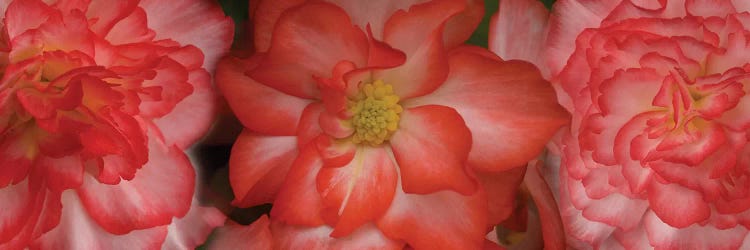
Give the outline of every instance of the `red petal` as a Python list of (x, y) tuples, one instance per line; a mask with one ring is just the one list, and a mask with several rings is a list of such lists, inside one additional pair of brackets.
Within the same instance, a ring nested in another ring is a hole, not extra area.
[(454, 16), (446, 23), (445, 23), (444, 38), (445, 47), (449, 49), (456, 47), (462, 44), (470, 38), (472, 34), (477, 28), (481, 22), (485, 14), (484, 0), (466, 0), (466, 9), (462, 12)]
[(322, 166), (322, 162), (313, 144), (303, 147), (293, 164), (288, 175), (278, 194), (271, 212), (271, 217), (278, 221), (295, 225), (314, 226), (322, 225), (324, 222), (321, 216), (323, 204), (320, 196), (315, 187), (316, 177)]
[(327, 210), (331, 211), (339, 217), (331, 237), (345, 237), (366, 223), (373, 221), (382, 215), (389, 207), (393, 197), (397, 183), (397, 175), (395, 167), (386, 150), (382, 147), (373, 148), (367, 147), (359, 147), (353, 160), (346, 166), (338, 168), (323, 168), (317, 176), (317, 189), (322, 198)]
[(131, 0), (126, 0), (114, 2), (103, 0), (94, 0), (87, 5), (86, 16), (90, 19), (98, 20), (90, 25), (90, 29), (102, 37), (104, 37), (115, 24), (133, 12), (139, 1)]
[(488, 172), (476, 171), (475, 175), (487, 193), (489, 211), (488, 226), (494, 226), (499, 224), (508, 218), (514, 210), (517, 196), (518, 188), (524, 178), (524, 174), (526, 171), (526, 167), (520, 167), (501, 172)]
[(427, 195), (413, 194), (407, 194), (399, 187), (390, 208), (383, 217), (377, 221), (377, 225), (383, 232), (387, 236), (394, 239), (401, 239), (415, 249), (480, 249), (484, 243), (487, 226), (487, 201), (483, 192), (479, 191), (471, 196), (464, 196), (452, 191), (441, 191)]
[(403, 105), (407, 107), (429, 104), (436, 104), (455, 108), (464, 119), (471, 132), (472, 142), (469, 163), (472, 167), (485, 171), (499, 171), (524, 165), (540, 153), (548, 141), (561, 126), (568, 122), (568, 114), (557, 104), (554, 90), (539, 74), (532, 64), (519, 61), (502, 62), (482, 55), (469, 49), (456, 50), (450, 57), (450, 65), (451, 71), (447, 80), (439, 89), (429, 95), (411, 100), (406, 100)]
[(53, 9), (43, 2), (37, 0), (35, 1), (14, 1), (4, 9), (5, 18), (4, 23), (8, 33), (8, 38), (11, 40), (22, 33), (27, 31), (29, 29), (35, 29), (48, 20), (49, 17), (53, 15), (53, 13), (57, 14)]
[(124, 235), (114, 235), (103, 229), (95, 220), (90, 217), (90, 213), (85, 208), (74, 191), (70, 190), (63, 193), (62, 198), (63, 205), (62, 216), (60, 220), (60, 224), (51, 231), (45, 234), (34, 242), (30, 249), (159, 249), (167, 234), (167, 226), (153, 227), (143, 230), (134, 231)]
[(93, 176), (86, 175), (82, 186), (77, 191), (90, 215), (102, 228), (112, 233), (121, 234), (134, 230), (169, 224), (173, 216), (183, 217), (189, 208), (193, 193), (195, 178), (195, 173), (189, 160), (179, 148), (165, 146), (151, 135), (149, 145), (149, 161), (139, 170), (131, 181), (123, 181), (116, 185), (108, 185), (99, 183)]
[(229, 178), (235, 197), (233, 205), (241, 207), (249, 207), (273, 202), (294, 160), (297, 156), (297, 142), (295, 137), (289, 136), (261, 136), (245, 130), (239, 136), (232, 149), (229, 165)]
[(250, 13), (252, 22), (254, 24), (253, 35), (256, 52), (266, 52), (270, 47), (274, 29), (283, 12), (291, 8), (306, 2), (306, 0), (285, 0), (267, 1), (255, 1), (250, 3), (252, 8), (252, 4), (257, 4), (255, 11)]
[(383, 235), (377, 228), (370, 224), (361, 227), (348, 236), (341, 238), (333, 238), (329, 236), (333, 229), (327, 226), (312, 227), (303, 227), (281, 224), (283, 223), (272, 223), (271, 227), (275, 240), (274, 246), (278, 249), (299, 249), (322, 250), (371, 249), (403, 249), (405, 243), (390, 239)]
[(430, 105), (407, 109), (402, 113), (399, 128), (390, 140), (394, 155), (400, 170), (405, 192), (425, 194), (447, 189), (451, 189), (464, 194), (472, 194), (476, 189), (476, 183), (467, 175), (465, 164), (471, 145), (471, 134), (464, 123), (462, 117), (454, 110), (445, 106)]
[(386, 83), (393, 85), (394, 91), (402, 99), (406, 99), (427, 94), (435, 90), (445, 79), (448, 72), (448, 66), (446, 62), (446, 55), (443, 44), (442, 25), (450, 16), (462, 10), (465, 4), (459, 1), (436, 1), (412, 7), (409, 12), (398, 12), (389, 20), (385, 33), (385, 41), (390, 45), (405, 52), (408, 60), (402, 65), (395, 68), (374, 71), (374, 78), (382, 80)]
[[(203, 65), (208, 72), (212, 72), (220, 57), (228, 52), (233, 39), (234, 27), (232, 20), (226, 16), (218, 4), (212, 1), (192, 0), (163, 1), (157, 0), (143, 0), (138, 5), (147, 12), (149, 28), (156, 30), (156, 40), (169, 39), (176, 41), (183, 45), (193, 45), (201, 49), (205, 58)], [(202, 18), (194, 18), (198, 15)]]
[[(673, 227), (680, 228), (687, 227), (695, 223), (701, 222), (709, 218), (711, 212), (701, 193), (681, 186), (676, 184), (662, 184), (655, 181), (650, 184), (648, 199), (649, 197), (650, 206), (654, 213), (663, 221)], [(682, 204), (676, 207), (675, 204)]]
[(32, 138), (28, 138), (22, 133), (4, 133), (0, 142), (0, 166), (4, 166), (0, 170), (0, 187), (5, 187), (11, 184), (17, 183), (25, 179), (28, 175), (33, 162), (33, 158), (35, 158), (34, 152), (36, 149)]
[(362, 30), (352, 25), (350, 20), (344, 11), (333, 5), (325, 3), (310, 3), (283, 13), (274, 30), (272, 44), (266, 56), (259, 66), (252, 72), (251, 76), (258, 81), (288, 94), (301, 97), (314, 97), (319, 95), (314, 77), (330, 78), (335, 65), (342, 61), (350, 61), (356, 65), (363, 66), (367, 62), (368, 44), (367, 38)]
[(83, 162), (79, 156), (68, 156), (60, 158), (39, 157), (36, 162), (36, 168), (39, 168), (46, 173), (46, 187), (55, 191), (63, 191), (67, 189), (76, 188), (82, 184), (84, 172), (84, 166)]
[(168, 232), (165, 241), (162, 245), (162, 249), (194, 249), (198, 246), (203, 244), (214, 229), (224, 224), (227, 217), (214, 207), (202, 207), (195, 198), (188, 213), (183, 218), (175, 219), (168, 227)]
[(353, 20), (353, 23), (362, 28), (369, 26), (373, 32), (373, 34), (376, 39), (382, 39), (383, 35), (383, 31), (386, 23), (395, 12), (407, 10), (412, 6), (429, 1), (430, 0), (393, 0), (371, 1), (330, 0), (329, 2), (336, 4), (345, 10)]
[(113, 45), (127, 44), (132, 43), (147, 42), (151, 42), (155, 35), (155, 32), (148, 27), (147, 15), (144, 10), (140, 8), (136, 8), (126, 17), (117, 22), (110, 30), (104, 38)]
[(264, 215), (247, 227), (230, 221), (224, 226), (217, 229), (208, 247), (209, 250), (242, 249), (247, 249), (268, 250), (273, 249), (273, 241), (274, 239), (271, 232), (268, 216)]
[(489, 49), (505, 60), (517, 59), (531, 62), (544, 72), (545, 77), (549, 75), (543, 62), (542, 52), (547, 30), (547, 20), (549, 16), (548, 11), (542, 2), (533, 0), (507, 0), (505, 1), (500, 1), (498, 12), (492, 18), (490, 22), (489, 43)]
[(233, 58), (226, 58), (221, 61), (216, 74), (216, 82), (236, 116), (240, 119), (244, 126), (254, 131), (274, 135), (292, 135), (296, 134), (299, 121), (303, 111), (310, 101), (285, 94), (274, 89), (261, 84), (247, 76), (244, 72), (253, 67), (255, 63)]

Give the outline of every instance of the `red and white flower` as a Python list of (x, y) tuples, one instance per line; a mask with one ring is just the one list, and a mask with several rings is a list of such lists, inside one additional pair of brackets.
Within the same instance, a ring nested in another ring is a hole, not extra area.
[(508, 216), (527, 162), (538, 155), (554, 132), (567, 121), (568, 116), (555, 101), (554, 92), (532, 64), (519, 61), (503, 61), (485, 49), (461, 45), (470, 35), (483, 15), (482, 1), (451, 0), (437, 1), (269, 1), (260, 1), (254, 14), (256, 54), (248, 59), (227, 58), (218, 65), (217, 82), (235, 113), (246, 128), (234, 145), (230, 162), (230, 179), (238, 207), (274, 202), (269, 221), (276, 247), (315, 246), (326, 248), (380, 248), (401, 249), (406, 245), (418, 249), (476, 249), (482, 247), (488, 229)]
[[(573, 114), (572, 125), (560, 137), (559, 202), (570, 245), (577, 248), (632, 249), (743, 249), (749, 247), (750, 209), (750, 149), (748, 133), (750, 126), (750, 42), (750, 4), (745, 1), (670, 0), (666, 1), (594, 1), (560, 0), (554, 6), (550, 17), (544, 55), (547, 70), (558, 92), (559, 101)], [(543, 26), (545, 16), (537, 20)]]
[(0, 69), (3, 73), (0, 82), (0, 230), (0, 248), (107, 248), (117, 239), (145, 248), (158, 248), (164, 242), (167, 227), (174, 217), (182, 217), (188, 212), (193, 195), (195, 174), (191, 164), (183, 151), (203, 135), (211, 124), (215, 106), (210, 74), (216, 61), (227, 51), (232, 39), (233, 25), (214, 2), (193, 0), (162, 1), (152, 0), (134, 1), (74, 0), (17, 0), (1, 2), (0, 11), (3, 19), (0, 40)]

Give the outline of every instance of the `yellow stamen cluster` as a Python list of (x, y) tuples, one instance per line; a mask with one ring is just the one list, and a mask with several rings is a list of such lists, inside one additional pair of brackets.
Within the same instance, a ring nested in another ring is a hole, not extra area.
[(399, 97), (394, 94), (393, 87), (389, 84), (384, 84), (380, 79), (374, 82), (362, 85), (358, 94), (349, 100), (348, 107), (349, 112), (353, 115), (349, 122), (355, 131), (351, 138), (353, 142), (358, 144), (363, 143), (375, 146), (380, 144), (389, 139), (392, 134), (396, 131), (400, 119), (399, 115), (403, 110), (399, 103)]

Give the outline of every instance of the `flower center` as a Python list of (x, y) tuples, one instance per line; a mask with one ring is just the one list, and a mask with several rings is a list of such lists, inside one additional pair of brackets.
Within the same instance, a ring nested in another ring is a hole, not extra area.
[(400, 118), (399, 115), (403, 110), (399, 103), (399, 97), (394, 94), (392, 85), (383, 83), (380, 79), (372, 83), (364, 84), (356, 96), (349, 98), (348, 107), (348, 111), (353, 115), (349, 121), (351, 125), (355, 130), (352, 136), (352, 142), (359, 144), (379, 145), (388, 140), (393, 133), (397, 130)]

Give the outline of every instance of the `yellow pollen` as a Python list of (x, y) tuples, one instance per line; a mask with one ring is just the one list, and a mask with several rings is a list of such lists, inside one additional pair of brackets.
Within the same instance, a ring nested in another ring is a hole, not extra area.
[(390, 138), (390, 137), (397, 129), (400, 118), (399, 115), (404, 109), (398, 104), (400, 98), (394, 94), (392, 85), (383, 83), (382, 79), (371, 83), (362, 85), (358, 94), (349, 100), (348, 107), (348, 111), (354, 116), (348, 121), (355, 131), (351, 138), (353, 143), (360, 144), (368, 144), (374, 146), (379, 145)]

